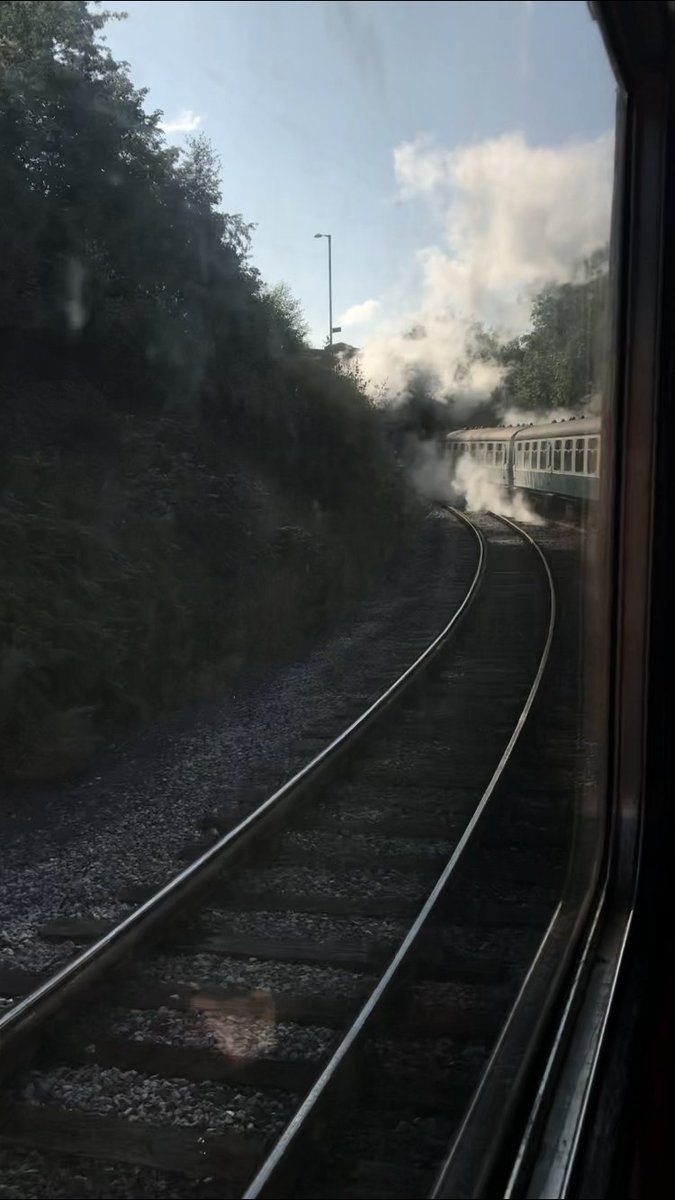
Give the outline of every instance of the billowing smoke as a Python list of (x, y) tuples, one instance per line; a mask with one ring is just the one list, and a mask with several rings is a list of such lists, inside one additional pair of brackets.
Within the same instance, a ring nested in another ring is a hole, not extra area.
[(579, 415), (570, 409), (558, 408), (547, 410), (542, 408), (536, 409), (523, 410), (513, 407), (504, 410), (499, 423), (508, 426), (526, 425), (530, 424), (541, 425), (556, 421), (564, 421), (572, 419)]
[(519, 492), (508, 498), (504, 496), (500, 487), (488, 477), (486, 468), (468, 455), (462, 455), (457, 463), (451, 485), (452, 494), (464, 497), (467, 510), (475, 512), (490, 511), (522, 523), (542, 525), (543, 521), (532, 509), (525, 498)]
[(375, 395), (402, 396), (412, 371), (424, 369), (438, 381), (438, 396), (451, 394), (460, 420), (500, 382), (501, 368), (475, 353), (476, 323), (498, 330), (504, 339), (522, 333), (528, 324), (532, 294), (546, 283), (562, 283), (572, 278), (575, 264), (608, 241), (612, 174), (612, 135), (556, 147), (531, 147), (521, 133), (512, 133), (448, 151), (424, 136), (398, 146), (393, 155), (400, 204), (423, 201), (435, 215), (439, 228), (438, 244), (418, 249), (419, 284), (417, 301), (388, 319), (375, 297), (350, 311), (360, 322), (361, 368)]
[(420, 496), (429, 502), (464, 506), (470, 512), (481, 512), (490, 511), (510, 518), (515, 521), (535, 525), (542, 525), (543, 521), (532, 509), (523, 495), (517, 494), (507, 498), (500, 487), (489, 478), (485, 467), (468, 455), (462, 455), (456, 464), (453, 476), (448, 458), (436, 441), (410, 437), (406, 446), (405, 459), (409, 478)]
[(456, 504), (461, 494), (453, 485), (447, 459), (437, 441), (424, 441), (416, 439), (409, 441), (406, 454), (408, 474), (417, 492), (426, 500), (438, 503)]

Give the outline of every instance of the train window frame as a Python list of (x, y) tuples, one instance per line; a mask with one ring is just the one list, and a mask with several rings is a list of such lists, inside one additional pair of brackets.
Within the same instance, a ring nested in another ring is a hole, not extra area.
[(589, 436), (587, 440), (587, 474), (594, 476), (599, 476), (599, 453), (600, 449), (599, 438), (596, 436)]
[(562, 468), (562, 439), (556, 439), (553, 439), (552, 466), (552, 471), (555, 473), (560, 473)]
[(576, 437), (574, 440), (574, 473), (582, 475), (586, 473), (586, 457), (587, 437)]
[(494, 443), (488, 442), (486, 445), (486, 463), (489, 465), (493, 465), (494, 461)]
[(574, 454), (574, 438), (568, 437), (563, 440), (563, 454), (562, 461), (563, 465), (562, 470), (564, 474), (570, 474), (574, 472), (573, 458)]

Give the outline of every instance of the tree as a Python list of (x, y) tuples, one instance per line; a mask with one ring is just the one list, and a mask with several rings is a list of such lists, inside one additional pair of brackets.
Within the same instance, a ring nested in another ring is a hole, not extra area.
[(289, 348), (298, 348), (306, 343), (309, 329), (302, 307), (299, 301), (293, 294), (288, 284), (282, 281), (266, 292), (264, 298), (279, 328), (285, 345)]
[(509, 407), (537, 412), (563, 410), (577, 413), (584, 412), (601, 383), (606, 353), (607, 305), (607, 251), (602, 248), (579, 266), (572, 281), (543, 288), (534, 298), (531, 316), (531, 327), (523, 336), (501, 349), (501, 360), (506, 368), (504, 378), (496, 397), (502, 411)]

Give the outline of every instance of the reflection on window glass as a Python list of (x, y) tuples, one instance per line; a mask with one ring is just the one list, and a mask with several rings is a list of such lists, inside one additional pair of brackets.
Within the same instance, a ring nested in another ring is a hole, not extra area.
[[(526, 979), (544, 1012), (557, 984), (545, 965), (572, 952), (568, 933), (591, 890), (603, 830), (608, 582), (601, 570), (610, 533), (603, 507), (612, 298), (608, 280), (614, 156), (614, 81), (585, 3), (145, 3), (127, 0), (98, 4), (0, 2), (1, 312), (5, 349), (0, 387), (0, 783), (5, 872), (0, 900), (0, 1042), (21, 1050), (16, 1071), (2, 1080), (1, 1195), (241, 1196), (309, 1095), (293, 1133), (293, 1156), (268, 1194), (335, 1195), (428, 1195), (441, 1172), (475, 1175), (463, 1121), (479, 1122), (489, 1158), (503, 1115), (520, 1115), (521, 1064), (543, 1061), (518, 999)], [(76, 1018), (59, 983), (54, 1024), (15, 1003), (113, 929), (83, 986)], [(160, 927), (132, 947), (123, 920), (152, 895)], [(362, 1039), (347, 1038), (360, 1011), (381, 985), (385, 1000)], [(424, 907), (460, 843), (463, 848), (429, 912)], [(341, 1046), (350, 1059), (344, 1089), (331, 1071)], [(557, 937), (555, 955), (540, 955), (543, 939)]]

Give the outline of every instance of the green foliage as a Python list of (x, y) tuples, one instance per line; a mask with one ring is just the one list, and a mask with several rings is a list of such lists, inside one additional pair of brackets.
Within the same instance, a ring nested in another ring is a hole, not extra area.
[(606, 250), (600, 250), (579, 266), (576, 278), (572, 282), (547, 286), (538, 293), (533, 302), (530, 328), (525, 335), (501, 348), (498, 359), (506, 368), (503, 383), (494, 398), (501, 410), (511, 407), (525, 411), (552, 412), (563, 410), (574, 413), (585, 412), (594, 393), (600, 391), (607, 354), (607, 320), (608, 286)]
[(204, 136), (189, 140), (183, 152), (166, 146), (158, 114), (144, 111), (145, 96), (100, 40), (108, 15), (75, 0), (0, 2), (0, 143), (5, 171), (0, 197), (0, 334), (7, 349), (0, 389), (0, 552), (7, 567), (0, 607), (0, 771), (23, 778), (57, 774), (76, 765), (98, 737), (118, 721), (167, 710), (187, 698), (220, 687), (246, 657), (285, 653), (365, 587), (396, 543), (407, 518), (407, 501), (379, 418), (357, 383), (307, 351), (302, 313), (285, 285), (266, 292), (250, 259), (252, 228), (240, 215), (221, 212), (220, 164)]
[(309, 329), (300, 303), (285, 282), (281, 282), (264, 294), (264, 298), (277, 322), (280, 328), (286, 335), (286, 348), (299, 349), (307, 340)]

